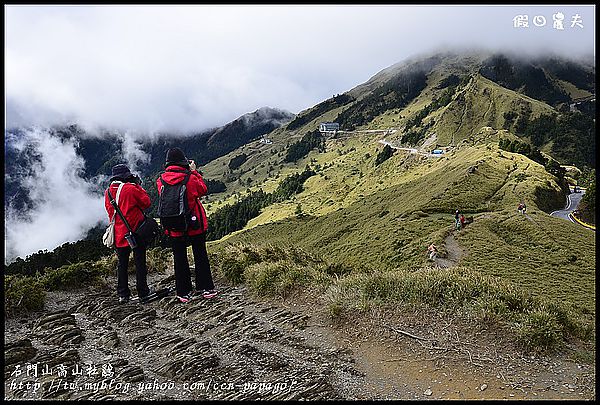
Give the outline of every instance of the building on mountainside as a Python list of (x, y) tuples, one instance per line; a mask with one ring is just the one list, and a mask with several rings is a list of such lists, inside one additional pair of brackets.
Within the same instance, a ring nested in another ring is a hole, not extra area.
[(319, 131), (322, 132), (335, 132), (339, 130), (339, 123), (331, 122), (322, 122), (319, 127)]
[(267, 135), (262, 135), (260, 141), (258, 142), (265, 144), (272, 144), (272, 140), (270, 140), (270, 139), (265, 136)]

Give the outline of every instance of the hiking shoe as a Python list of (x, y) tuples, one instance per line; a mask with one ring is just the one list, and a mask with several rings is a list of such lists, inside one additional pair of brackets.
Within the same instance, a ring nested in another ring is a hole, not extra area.
[(217, 291), (213, 289), (214, 290), (204, 290), (202, 293), (203, 298), (207, 299), (214, 298), (218, 293)]
[(121, 304), (129, 302), (130, 297), (119, 297), (119, 303)]
[(144, 303), (148, 302), (151, 295), (153, 295), (156, 291), (154, 287), (149, 287), (148, 292), (148, 294), (142, 297), (139, 297), (138, 295), (139, 301), (140, 303)]
[(181, 296), (176, 296), (177, 299), (182, 303), (186, 303), (190, 301), (191, 300), (191, 296), (188, 294)]

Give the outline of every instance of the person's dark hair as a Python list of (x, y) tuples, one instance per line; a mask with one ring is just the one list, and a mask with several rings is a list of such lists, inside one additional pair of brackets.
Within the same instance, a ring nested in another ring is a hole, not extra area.
[(174, 165), (180, 166), (185, 168), (189, 168), (189, 161), (183, 152), (180, 148), (175, 147), (168, 150), (166, 156), (165, 167), (169, 166)]
[(117, 180), (122, 181), (127, 181), (126, 179), (130, 178), (133, 175), (126, 164), (118, 164), (112, 167), (112, 176), (109, 181), (113, 181)]

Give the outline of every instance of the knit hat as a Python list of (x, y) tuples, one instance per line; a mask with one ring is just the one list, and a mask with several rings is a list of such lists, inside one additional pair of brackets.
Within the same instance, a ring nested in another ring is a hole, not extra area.
[(112, 176), (110, 180), (110, 181), (117, 180), (125, 180), (132, 176), (133, 176), (128, 167), (126, 164), (119, 164), (112, 167)]
[(189, 161), (185, 156), (182, 150), (178, 148), (172, 148), (167, 151), (166, 162), (165, 166), (176, 165), (188, 167), (189, 165)]

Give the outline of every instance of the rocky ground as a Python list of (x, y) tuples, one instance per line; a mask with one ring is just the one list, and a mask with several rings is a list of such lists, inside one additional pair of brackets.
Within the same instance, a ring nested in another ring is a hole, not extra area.
[[(254, 298), (243, 286), (227, 286), (215, 300), (199, 298), (182, 305), (172, 295), (147, 304), (118, 304), (111, 289), (49, 293), (46, 311), (25, 318), (7, 319), (5, 323), (5, 399), (132, 399), (136, 400), (187, 399), (304, 399), (475, 399), (595, 399), (595, 373), (593, 360), (586, 362), (570, 360), (568, 353), (547, 357), (524, 356), (513, 350), (500, 333), (495, 334), (479, 326), (458, 323), (455, 319), (420, 314), (397, 316), (386, 310), (334, 323), (307, 297), (294, 297), (284, 301)], [(174, 284), (173, 278), (158, 274), (152, 276), (159, 287)]]

